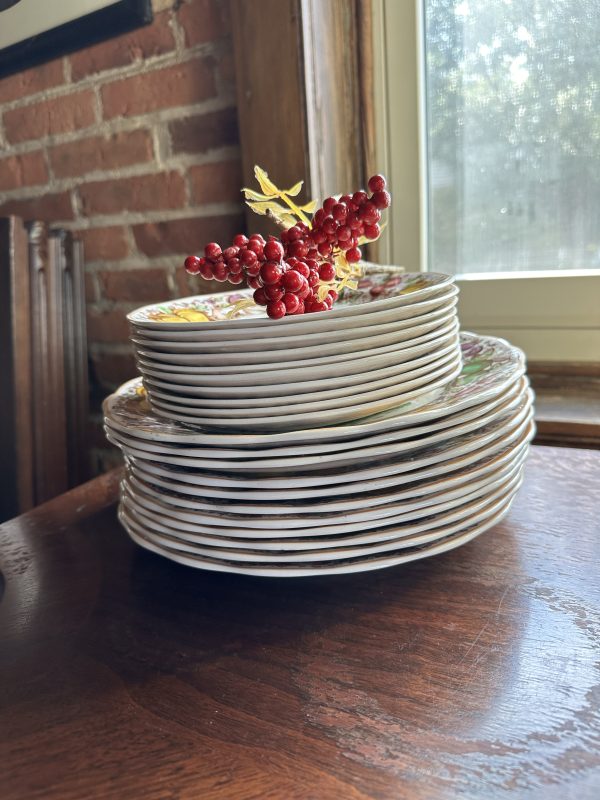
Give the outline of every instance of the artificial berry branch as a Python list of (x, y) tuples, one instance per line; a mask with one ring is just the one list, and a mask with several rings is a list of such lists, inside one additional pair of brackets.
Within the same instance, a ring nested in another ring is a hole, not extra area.
[(233, 244), (223, 250), (217, 242), (206, 244), (204, 257), (190, 256), (185, 260), (185, 269), (192, 275), (200, 274), (203, 278), (239, 284), (245, 280), (254, 291), (254, 303), (265, 306), (269, 317), (277, 319), (290, 315), (330, 310), (343, 287), (355, 288), (360, 272), (357, 266), (361, 258), (360, 244), (377, 239), (381, 231), (381, 212), (390, 206), (391, 199), (383, 175), (375, 175), (368, 180), (370, 195), (362, 190), (336, 198), (328, 197), (310, 220), (307, 215), (316, 209), (315, 201), (299, 207), (291, 198), (300, 194), (302, 181), (287, 190), (279, 190), (264, 171), (257, 166), (254, 171), (263, 193), (244, 188), (247, 204), (257, 213), (269, 216), (285, 228), (279, 238), (270, 235), (266, 241), (260, 234), (234, 236)]

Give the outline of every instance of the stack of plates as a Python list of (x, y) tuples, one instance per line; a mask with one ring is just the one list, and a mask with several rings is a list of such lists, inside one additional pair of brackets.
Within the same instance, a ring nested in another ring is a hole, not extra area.
[[(434, 273), (408, 274), (382, 270), (363, 279), (357, 292), (347, 292), (330, 312), (287, 317), (275, 322), (266, 317), (261, 307), (240, 310), (241, 318), (227, 319), (225, 311), (250, 296), (247, 291), (189, 298), (174, 303), (149, 306), (129, 314), (136, 357), (153, 412), (165, 418), (220, 431), (290, 431), (338, 424), (393, 408), (405, 402), (424, 403), (456, 377), (461, 367), (456, 308), (458, 290), (449, 276)], [(204, 314), (213, 322), (193, 321)]]
[(414, 409), (410, 403), (362, 420), (331, 427), (266, 434), (259, 433), (229, 434), (194, 428), (158, 417), (149, 405), (140, 379), (129, 382), (104, 402), (106, 434), (126, 455), (126, 476), (123, 482), (120, 519), (132, 538), (142, 546), (181, 563), (212, 570), (270, 576), (296, 576), (354, 572), (382, 568), (437, 554), (461, 545), (496, 524), (506, 514), (521, 482), (523, 465), (533, 433), (532, 394), (526, 378), (523, 353), (502, 340), (463, 333), (459, 336), (463, 362), (462, 371), (434, 398)]

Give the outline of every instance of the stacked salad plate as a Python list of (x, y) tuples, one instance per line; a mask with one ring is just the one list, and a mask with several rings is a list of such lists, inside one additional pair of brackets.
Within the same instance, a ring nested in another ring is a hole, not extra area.
[(456, 312), (457, 290), (450, 276), (433, 273), (406, 275), (396, 270), (381, 270), (361, 280), (357, 291), (343, 291), (335, 308), (326, 314), (289, 316), (277, 321), (270, 320), (260, 306), (245, 307), (235, 319), (227, 318), (228, 311), (242, 303), (251, 293), (235, 292), (189, 298), (167, 304), (148, 306), (129, 315), (137, 361), (152, 410), (157, 416), (214, 430), (280, 432), (339, 424), (390, 409), (409, 401), (424, 402), (454, 379), (462, 369)]
[[(234, 321), (224, 312), (242, 293), (208, 296), (143, 309), (130, 315), (141, 377), (128, 382), (104, 402), (106, 436), (123, 451), (126, 463), (119, 516), (130, 537), (143, 547), (183, 564), (211, 570), (266, 576), (302, 576), (366, 571), (400, 564), (453, 549), (494, 526), (506, 514), (521, 483), (524, 462), (534, 432), (532, 402), (523, 353), (503, 340), (457, 331), (455, 286), (445, 276), (384, 273), (366, 279), (350, 303), (341, 299), (331, 313), (272, 321), (253, 309)], [(194, 322), (194, 314), (217, 314), (217, 322)], [(390, 335), (374, 329), (391, 325), (393, 340), (379, 338)]]

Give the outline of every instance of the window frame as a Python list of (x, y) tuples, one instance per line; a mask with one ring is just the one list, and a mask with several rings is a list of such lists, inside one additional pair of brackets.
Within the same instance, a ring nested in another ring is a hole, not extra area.
[[(375, 137), (375, 151), (380, 169), (387, 175), (394, 194), (394, 201), (390, 210), (389, 229), (380, 242), (378, 257), (381, 262), (401, 264), (410, 272), (428, 269), (427, 236), (428, 202), (425, 96), (424, 25), (423, 0), (372, 0)], [(520, 272), (458, 275), (456, 280), (461, 290), (459, 309), (462, 327), (485, 334), (507, 337), (523, 348), (530, 359), (537, 361), (554, 361), (600, 362), (600, 270)], [(403, 76), (395, 82), (393, 76)]]

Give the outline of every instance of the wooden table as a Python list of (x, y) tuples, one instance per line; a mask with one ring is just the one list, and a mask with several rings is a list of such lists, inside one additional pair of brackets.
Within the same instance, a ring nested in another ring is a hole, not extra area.
[(0, 527), (0, 563), (5, 583), (0, 609), (0, 794), (3, 800), (164, 799), (257, 798), (365, 799), (518, 798), (598, 800), (600, 793), (600, 451), (534, 447), (524, 485), (506, 522), (458, 551), (400, 568), (360, 575), (298, 580), (254, 579), (197, 571), (171, 563), (133, 546), (114, 518), (118, 473), (102, 477)]

